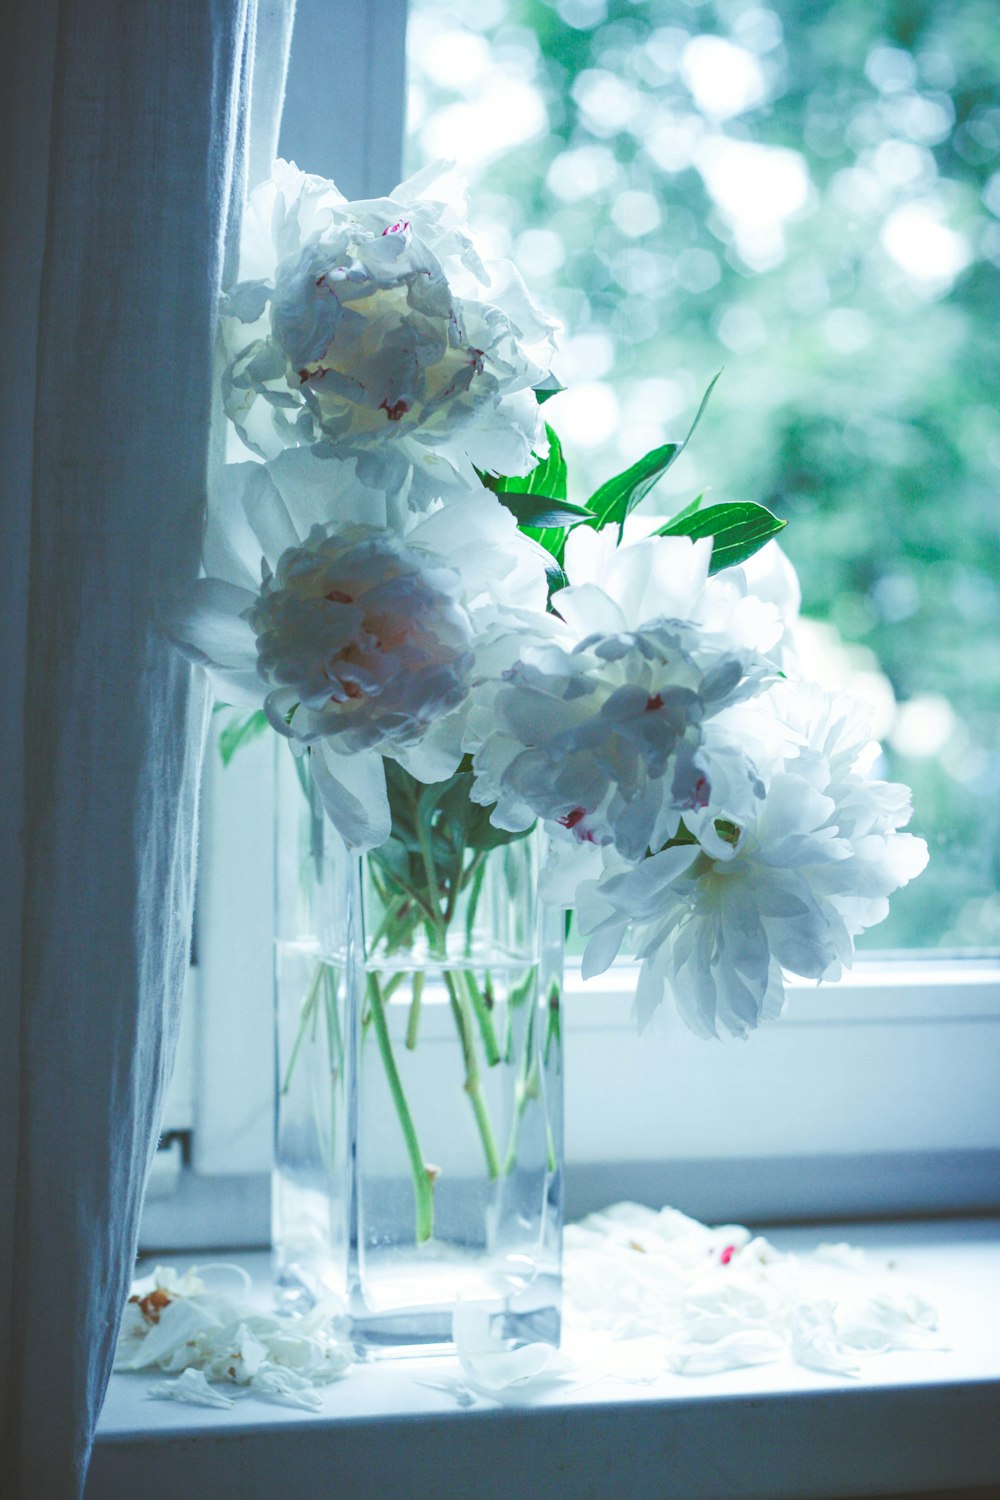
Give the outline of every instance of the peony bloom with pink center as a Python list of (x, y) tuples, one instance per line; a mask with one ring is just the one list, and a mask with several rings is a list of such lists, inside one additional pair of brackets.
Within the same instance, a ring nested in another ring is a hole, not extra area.
[(889, 895), (920, 873), (928, 860), (925, 841), (900, 831), (910, 818), (908, 789), (868, 777), (868, 734), (852, 702), (814, 688), (780, 683), (760, 699), (714, 721), (707, 736), (724, 748), (730, 735), (744, 738), (758, 718), (755, 745), (762, 797), (737, 814), (722, 783), (705, 807), (685, 816), (683, 841), (629, 868), (613, 861), (599, 878), (580, 886), (577, 910), (581, 929), (589, 938), (583, 973), (601, 973), (628, 938), (642, 964), (636, 1000), (640, 1023), (647, 1021), (669, 988), (686, 1023), (700, 1035), (745, 1035), (782, 1009), (786, 973), (814, 980), (838, 978), (852, 961), (855, 937), (887, 916)]
[[(221, 701), (260, 707), (299, 753), (310, 753), (315, 783), (331, 819), (350, 846), (365, 849), (384, 843), (391, 829), (382, 757), (391, 757), (426, 784), (448, 778), (459, 765), (469, 689), (480, 675), (500, 673), (515, 658), (520, 632), (544, 609), (546, 586), (543, 554), (517, 530), (514, 518), (491, 496), (470, 495), (407, 517), (403, 531), (370, 514), (370, 496), (349, 467), (317, 459), (304, 450), (289, 450), (267, 466), (251, 463), (229, 468), (221, 507), (206, 538), (205, 560), (213, 575), (198, 580), (173, 612), (169, 633), (187, 655), (207, 670)], [(327, 521), (332, 508), (342, 519)]]
[[(518, 830), (540, 817), (568, 832), (580, 844), (611, 846), (630, 863), (662, 848), (676, 833), (682, 817), (708, 804), (713, 771), (704, 752), (705, 724), (732, 705), (759, 692), (775, 673), (767, 653), (782, 633), (778, 611), (747, 593), (741, 576), (708, 578), (712, 541), (658, 536), (616, 549), (612, 535), (580, 527), (569, 537), (565, 562), (571, 585), (553, 595), (554, 639), (527, 645), (504, 679), (480, 689), (468, 722), (477, 780), (474, 796), (484, 804), (496, 803), (494, 823)], [(756, 784), (752, 766), (742, 760), (723, 768), (730, 779), (739, 776), (750, 799)]]
[(373, 488), (407, 490), (418, 509), (456, 483), (476, 482), (474, 470), (524, 474), (545, 449), (544, 427), (532, 388), (548, 374), (556, 325), (534, 306), (512, 265), (484, 267), (465, 228), (462, 186), (446, 163), (428, 168), (383, 198), (349, 203), (331, 183), (278, 160), (270, 179), (253, 190), (244, 219), (240, 279), (223, 301), (222, 326), (228, 357), (223, 386), (225, 407), (245, 445), (263, 457), (274, 457), (284, 446), (319, 444), (358, 461), (360, 476)]

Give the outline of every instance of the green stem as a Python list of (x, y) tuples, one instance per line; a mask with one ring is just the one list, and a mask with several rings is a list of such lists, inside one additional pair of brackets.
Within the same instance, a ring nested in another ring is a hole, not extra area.
[(482, 1039), (487, 1066), (493, 1067), (498, 1064), (501, 1056), (490, 1007), (479, 987), (475, 977), (471, 970), (455, 970), (456, 978), (460, 978), (472, 1005)]
[(337, 1000), (338, 971), (328, 966), (325, 976), (324, 989), (328, 1028), (328, 1045), (332, 1075), (337, 1076), (342, 1069), (344, 1052), (342, 1033), (339, 1019)]
[(324, 836), (323, 813), (319, 806), (314, 783), (310, 774), (306, 770), (306, 757), (293, 755), (293, 762), (296, 774), (309, 808), (310, 855), (315, 865), (317, 881), (322, 882), (322, 870), (324, 850)]
[(544, 1062), (548, 1067), (550, 1059), (551, 1049), (554, 1043), (557, 1049), (561, 1048), (561, 1030), (560, 995), (558, 986), (553, 983), (550, 988), (548, 998), (548, 1011), (544, 1051)]
[(440, 920), (440, 916), (427, 902), (417, 889), (405, 881), (396, 873), (392, 871), (386, 871), (386, 878), (393, 883), (410, 898), (415, 901), (430, 922), (435, 923)]
[(519, 984), (510, 988), (508, 992), (506, 1010), (506, 1024), (503, 1058), (506, 1064), (513, 1063), (513, 1018), (515, 1013), (533, 993), (536, 982), (537, 966), (533, 965), (526, 972)]
[[(405, 892), (387, 900), (380, 890), (379, 894), (385, 906), (382, 917), (369, 945), (369, 953), (374, 954), (380, 941), (386, 936), (400, 914), (401, 910), (411, 898)], [(391, 943), (387, 947), (392, 951)]]
[(327, 1021), (327, 1035), (330, 1081), (329, 1097), (330, 1113), (329, 1159), (331, 1173), (336, 1169), (336, 1150), (338, 1131), (338, 1085), (342, 1077), (344, 1054), (342, 1033), (338, 1012), (338, 975), (336, 970), (327, 967), (322, 985)]
[(535, 1052), (535, 1027), (537, 1003), (533, 1002), (529, 1016), (519, 1077), (515, 1086), (515, 1110), (503, 1169), (505, 1175), (510, 1175), (516, 1166), (518, 1141), (522, 1122), (529, 1100), (538, 1098), (540, 1093), (538, 1062)]
[(474, 926), (486, 871), (485, 854), (480, 850), (474, 857), (468, 869), (468, 876), (471, 888), (465, 915), (465, 938), (466, 956), (472, 956)]
[(310, 984), (301, 1006), (298, 1030), (293, 1045), (281, 1091), (283, 1095), (288, 1093), (292, 1076), (308, 1025), (316, 1007), (319, 989), (325, 965), (318, 960)]
[[(466, 1077), (464, 1087), (469, 1097), (486, 1158), (488, 1176), (492, 1180), (499, 1176), (500, 1168), (499, 1156), (484, 1095), (475, 1048), (474, 1036), (468, 1012), (471, 1002), (467, 987), (455, 973), (444, 969), (443, 974), (462, 1049)], [(428, 935), (432, 952), (438, 957), (447, 959), (447, 919), (440, 909), (440, 885), (427, 822), (421, 814), (420, 800), (411, 789), (409, 795), (417, 838), (427, 883), (427, 901), (420, 901), (426, 909), (433, 908)], [(446, 910), (450, 916), (454, 911), (454, 898), (459, 882), (455, 878)]]
[(446, 953), (447, 941), (446, 929), (437, 902), (438, 885), (436, 868), (426, 829), (418, 815), (417, 822), (418, 840), (427, 878), (429, 898), (433, 908), (433, 933), (438, 954), (443, 957)]
[(402, 1131), (412, 1171), (416, 1213), (416, 1244), (423, 1244), (432, 1237), (434, 1218), (433, 1177), (423, 1157), (393, 1054), (383, 999), (376, 976), (370, 972), (367, 976), (367, 993), (369, 1008), (387, 1081)]
[(416, 1047), (422, 1003), (422, 996), (426, 974), (421, 970), (413, 972), (412, 981), (412, 996), (405, 1039), (406, 1048), (413, 1051)]
[[(405, 976), (400, 972), (392, 976), (381, 988), (382, 1001), (384, 1006), (390, 1000)], [(365, 1036), (371, 1024), (371, 1010), (366, 1005), (362, 1017), (363, 1032)]]
[(500, 1174), (499, 1154), (483, 1094), (472, 1029), (455, 973), (444, 970), (444, 977), (461, 1044), (466, 1075), (464, 1087), (470, 1099), (485, 1155), (489, 1180), (495, 1180)]
[(459, 896), (472, 884), (473, 889), (466, 915), (466, 945), (468, 954), (475, 914), (475, 908), (485, 872), (484, 868), (485, 852), (479, 850), (474, 852), (468, 864), (464, 865), (464, 852), (459, 855), (457, 866), (449, 885), (449, 890), (444, 917), (445, 925), (449, 927), (454, 916)]

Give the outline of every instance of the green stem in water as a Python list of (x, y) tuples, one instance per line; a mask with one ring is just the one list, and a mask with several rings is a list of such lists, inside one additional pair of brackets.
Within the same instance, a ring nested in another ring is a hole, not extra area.
[(546, 1032), (544, 1047), (544, 1065), (549, 1066), (551, 1050), (554, 1043), (558, 1050), (561, 1048), (561, 1028), (560, 995), (558, 986), (554, 983), (550, 987), (548, 998), (548, 1012)]
[(327, 1017), (328, 1045), (331, 1073), (335, 1079), (342, 1072), (344, 1051), (342, 1034), (338, 1012), (337, 997), (339, 974), (334, 967), (324, 966), (326, 971), (324, 978), (324, 990), (325, 1006)]
[[(381, 988), (381, 993), (383, 1005), (387, 1004), (405, 976), (401, 973), (396, 973)], [(362, 1019), (363, 1036), (366, 1037), (372, 1022), (371, 1008), (366, 1005), (363, 1010)]]
[(408, 1050), (414, 1050), (417, 1043), (418, 1032), (422, 1003), (422, 996), (426, 974), (421, 970), (417, 970), (412, 977), (412, 996), (405, 1039), (405, 1044)]
[(500, 1175), (500, 1161), (497, 1147), (483, 1094), (472, 1029), (456, 972), (444, 971), (444, 977), (461, 1044), (466, 1075), (464, 1087), (470, 1099), (485, 1155), (488, 1175), (491, 1181)]
[(338, 971), (332, 967), (324, 966), (325, 971), (322, 987), (327, 1023), (327, 1036), (330, 1082), (329, 1098), (330, 1114), (329, 1164), (331, 1172), (335, 1171), (338, 1128), (338, 1086), (342, 1078), (344, 1056), (343, 1039), (338, 1012)]
[(416, 1242), (419, 1246), (432, 1238), (434, 1219), (433, 1177), (424, 1159), (393, 1054), (382, 993), (376, 976), (370, 972), (367, 977), (367, 994), (369, 1009), (387, 1081), (402, 1131), (412, 1171), (416, 1213)]
[(299, 1025), (292, 1049), (281, 1090), (283, 1096), (289, 1090), (293, 1073), (309, 1021), (313, 1019), (318, 999), (320, 984), (323, 976), (324, 966), (321, 960), (317, 962), (310, 984), (301, 1006)]
[[(443, 975), (448, 991), (451, 1008), (458, 1030), (466, 1074), (465, 1085), (485, 1154), (488, 1176), (492, 1180), (499, 1176), (500, 1168), (499, 1156), (483, 1091), (469, 1011), (470, 1002), (468, 989), (455, 972), (444, 970)], [(427, 928), (432, 951), (437, 957), (446, 958), (448, 933), (445, 916), (440, 907), (441, 892), (428, 824), (421, 812), (420, 800), (411, 790), (410, 799), (420, 852), (427, 883), (427, 900), (421, 903), (433, 909), (432, 927)], [(451, 900), (447, 907), (448, 914), (453, 914), (454, 904)]]
[(455, 979), (461, 979), (472, 1006), (481, 1034), (487, 1066), (492, 1067), (499, 1063), (501, 1056), (490, 1006), (486, 998), (480, 989), (472, 970), (455, 970)]
[(540, 1083), (535, 1044), (535, 1030), (537, 1003), (533, 1001), (529, 1016), (519, 1077), (515, 1085), (515, 1110), (503, 1170), (508, 1177), (516, 1167), (518, 1142), (523, 1119), (529, 1100), (536, 1099), (540, 1096)]
[(506, 1027), (503, 1057), (506, 1064), (513, 1063), (513, 1014), (533, 995), (538, 966), (533, 965), (527, 970), (525, 975), (518, 985), (512, 987), (508, 993), (506, 1011)]

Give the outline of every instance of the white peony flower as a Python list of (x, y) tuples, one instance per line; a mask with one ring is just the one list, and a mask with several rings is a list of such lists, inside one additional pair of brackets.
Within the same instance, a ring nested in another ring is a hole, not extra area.
[(331, 444), (339, 456), (357, 458), (361, 480), (376, 488), (405, 490), (419, 508), (453, 484), (476, 481), (472, 468), (510, 474), (524, 474), (545, 447), (544, 427), (532, 388), (549, 373), (555, 325), (533, 305), (514, 268), (505, 263), (487, 272), (463, 227), (465, 207), (461, 186), (447, 163), (429, 167), (381, 199), (349, 203), (331, 183), (278, 160), (271, 178), (253, 191), (245, 213), (239, 282), (222, 303), (222, 329), (228, 357), (224, 381), (225, 410), (252, 451), (269, 458), (290, 444)]
[(707, 735), (728, 752), (730, 739), (744, 739), (754, 717), (759, 721), (753, 742), (764, 795), (750, 819), (734, 821), (730, 803), (713, 795), (706, 806), (685, 815), (685, 828), (698, 842), (677, 844), (629, 869), (619, 864), (578, 892), (580, 930), (591, 936), (583, 963), (585, 975), (603, 971), (630, 932), (642, 965), (636, 1001), (641, 1023), (647, 1021), (668, 985), (687, 1024), (701, 1035), (745, 1035), (763, 1019), (778, 1015), (784, 999), (782, 972), (813, 979), (837, 979), (853, 957), (853, 938), (888, 914), (888, 895), (920, 873), (928, 860), (925, 841), (899, 832), (910, 816), (909, 792), (904, 786), (867, 779), (864, 768), (870, 756), (867, 732), (850, 700), (826, 695), (816, 688), (779, 684), (753, 705), (738, 708), (712, 722)]
[(430, 724), (450, 713), (463, 700), (472, 660), (473, 627), (459, 575), (442, 560), (386, 530), (351, 523), (331, 532), (317, 525), (303, 543), (283, 552), (273, 575), (266, 571), (259, 596), (242, 615), (254, 632), (259, 675), (275, 686), (266, 699), (267, 715), (276, 729), (306, 744), (321, 738), (336, 740), (343, 753), (363, 751), (387, 742), (400, 746), (418, 743)]
[[(709, 765), (702, 751), (705, 723), (728, 706), (758, 691), (773, 670), (765, 655), (782, 633), (778, 611), (747, 594), (741, 575), (708, 579), (712, 541), (654, 537), (617, 549), (612, 534), (579, 527), (567, 542), (566, 565), (571, 584), (554, 595), (552, 604), (563, 624), (556, 640), (528, 646), (504, 680), (479, 690), (467, 732), (475, 747), (476, 800), (498, 804), (492, 820), (503, 828), (523, 829), (539, 816), (570, 830), (578, 842), (610, 845), (629, 862), (660, 849), (676, 834), (682, 815), (706, 804), (711, 793)], [(749, 796), (755, 785), (752, 771), (740, 761)]]
[(801, 589), (797, 573), (794, 566), (777, 541), (772, 539), (736, 569), (726, 571), (742, 573), (748, 591), (757, 598), (774, 605), (778, 611), (786, 631), (795, 627), (801, 607)]
[(371, 517), (371, 496), (348, 465), (317, 459), (305, 450), (288, 450), (267, 466), (252, 463), (228, 468), (220, 511), (212, 517), (204, 557), (213, 575), (197, 581), (169, 624), (170, 633), (188, 656), (206, 668), (222, 701), (264, 707), (271, 723), (300, 749), (311, 747), (314, 779), (330, 818), (350, 845), (373, 848), (389, 837), (390, 821), (382, 758), (389, 755), (426, 783), (445, 779), (457, 768), (462, 752), (463, 707), (476, 674), (500, 672), (515, 658), (520, 631), (546, 605), (544, 555), (517, 531), (515, 520), (494, 498), (478, 494), (440, 504), (424, 516), (407, 515), (405, 533), (385, 525), (385, 513)]

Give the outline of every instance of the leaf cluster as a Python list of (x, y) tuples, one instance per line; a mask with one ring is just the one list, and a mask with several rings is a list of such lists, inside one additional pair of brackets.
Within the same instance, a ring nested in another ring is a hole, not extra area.
[[(487, 485), (515, 517), (521, 530), (544, 547), (551, 557), (550, 592), (554, 592), (567, 581), (562, 567), (567, 536), (575, 526), (586, 525), (598, 530), (616, 525), (620, 542), (626, 520), (683, 453), (700, 422), (719, 377), (718, 373), (708, 385), (685, 439), (661, 445), (600, 485), (583, 506), (569, 501), (567, 465), (556, 431), (546, 422), (549, 450), (525, 479), (481, 475)], [(657, 536), (686, 535), (696, 539), (708, 536), (713, 539), (711, 573), (744, 562), (786, 525), (768, 509), (753, 502), (725, 503), (701, 509), (703, 496), (698, 497), (657, 530)], [(555, 393), (548, 390), (536, 392), (540, 401)]]

